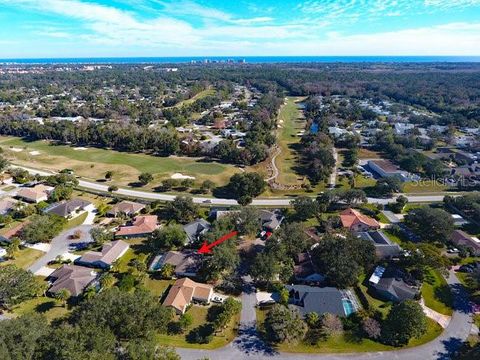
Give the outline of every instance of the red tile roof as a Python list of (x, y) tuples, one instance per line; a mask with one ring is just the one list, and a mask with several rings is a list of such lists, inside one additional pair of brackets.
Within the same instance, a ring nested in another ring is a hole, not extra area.
[(147, 215), (143, 216), (137, 216), (131, 226), (124, 226), (119, 229), (116, 233), (117, 236), (130, 236), (146, 234), (152, 233), (157, 227), (157, 223), (158, 219), (156, 215)]
[(376, 220), (369, 217), (352, 208), (349, 208), (340, 213), (340, 216), (343, 227), (350, 228), (355, 225), (359, 223), (375, 228), (379, 228), (380, 224)]

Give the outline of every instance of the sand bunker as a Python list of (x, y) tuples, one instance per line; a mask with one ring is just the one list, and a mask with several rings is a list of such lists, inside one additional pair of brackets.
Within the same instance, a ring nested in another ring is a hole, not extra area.
[(74, 150), (79, 151), (83, 151), (89, 149), (85, 147), (75, 147)]
[(24, 150), (21, 148), (11, 147), (10, 150), (16, 152), (20, 152)]
[(176, 173), (171, 176), (171, 179), (190, 179), (194, 180), (195, 178), (196, 177), (188, 176), (184, 175), (180, 173)]
[(40, 154), (40, 152), (38, 151), (30, 151), (29, 154), (33, 156), (41, 155)]

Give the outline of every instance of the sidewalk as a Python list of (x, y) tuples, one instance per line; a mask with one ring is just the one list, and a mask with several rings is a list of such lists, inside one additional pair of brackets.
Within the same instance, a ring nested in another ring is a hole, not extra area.
[(446, 315), (441, 314), (427, 307), (424, 303), (423, 297), (420, 301), (420, 305), (421, 305), (423, 310), (426, 315), (426, 316), (435, 321), (444, 329), (447, 327), (450, 322), (451, 317)]

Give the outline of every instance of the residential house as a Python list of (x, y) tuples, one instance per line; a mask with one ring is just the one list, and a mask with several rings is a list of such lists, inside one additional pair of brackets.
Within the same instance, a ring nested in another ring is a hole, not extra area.
[(6, 215), (15, 209), (16, 205), (17, 205), (18, 201), (12, 198), (8, 198), (8, 197), (1, 200), (0, 201), (0, 215)]
[(214, 286), (195, 282), (188, 278), (183, 278), (175, 281), (175, 282), (170, 289), (167, 296), (162, 304), (167, 307), (172, 307), (178, 315), (184, 314), (188, 306), (193, 302), (198, 302), (208, 304), (213, 296), (213, 287)]
[(137, 214), (146, 207), (145, 206), (144, 204), (143, 204), (130, 201), (122, 201), (112, 206), (112, 207), (106, 214), (109, 216), (117, 217), (119, 214), (123, 214), (129, 216), (133, 216)]
[(13, 183), (13, 177), (8, 173), (3, 173), (1, 174), (0, 175), (0, 185), (9, 185)]
[(195, 277), (199, 269), (203, 259), (202, 255), (198, 254), (198, 252), (194, 250), (185, 250), (181, 251), (170, 251), (165, 254), (159, 255), (154, 258), (150, 266), (149, 271), (158, 271), (167, 264), (174, 266), (174, 272), (176, 277)]
[(21, 233), (22, 229), (30, 222), (28, 220), (18, 224), (11, 228), (3, 232), (4, 233), (0, 235), (0, 241), (3, 242), (8, 242), (10, 243), (13, 238), (18, 237)]
[(157, 216), (153, 215), (144, 215), (140, 216), (137, 216), (134, 220), (130, 225), (122, 226), (115, 234), (116, 237), (130, 238), (131, 237), (143, 237), (151, 234), (154, 230), (158, 228), (158, 223), (157, 225), (158, 220)]
[(42, 212), (49, 214), (54, 214), (69, 219), (78, 216), (86, 211), (93, 211), (94, 205), (88, 201), (84, 200), (76, 198), (78, 199), (65, 200), (52, 204), (45, 208)]
[(480, 240), (476, 237), (471, 236), (461, 230), (454, 230), (451, 236), (451, 240), (454, 244), (463, 246), (467, 247), (472, 250), (474, 255), (476, 256), (480, 256)]
[(88, 251), (79, 258), (75, 260), (75, 263), (81, 265), (100, 268), (104, 269), (108, 269), (111, 267), (112, 263), (121, 258), (128, 250), (130, 246), (125, 242), (121, 240), (117, 240), (110, 243), (104, 244), (100, 252), (92, 251)]
[(28, 202), (34, 203), (38, 203), (42, 201), (47, 201), (51, 193), (54, 189), (54, 187), (48, 186), (41, 184), (39, 184), (33, 187), (23, 187), (19, 189), (16, 195), (17, 197), (22, 199)]
[(183, 228), (187, 236), (187, 240), (189, 243), (197, 241), (202, 235), (209, 231), (211, 227), (210, 223), (203, 219), (196, 219), (196, 220), (190, 223), (183, 226)]
[(392, 243), (388, 237), (380, 230), (371, 231), (363, 232), (358, 233), (358, 237), (371, 242), (374, 244), (376, 256), (380, 259), (387, 259), (397, 257), (401, 254), (402, 250), (398, 244)]
[(83, 293), (84, 289), (95, 282), (98, 274), (90, 268), (74, 265), (65, 265), (55, 270), (49, 277), (51, 284), (51, 286), (48, 291), (49, 294), (54, 295), (64, 289), (68, 290), (72, 296), (77, 296)]
[(405, 280), (405, 274), (401, 271), (391, 266), (386, 268), (378, 265), (369, 279), (369, 285), (382, 297), (390, 301), (401, 302), (408, 299), (414, 299), (419, 293), (419, 288), (413, 284), (408, 284)]
[(284, 219), (284, 217), (277, 211), (259, 210), (261, 211), (259, 211), (262, 228), (268, 231), (273, 231), (277, 230), (280, 226)]
[(454, 222), (454, 225), (459, 227), (465, 225), (469, 224), (469, 221), (463, 218), (461, 215), (457, 214), (452, 214), (451, 216)]
[(375, 160), (369, 160), (368, 163), (369, 168), (371, 169), (381, 177), (383, 178), (392, 177), (397, 177), (403, 182), (414, 180), (418, 180), (419, 178), (418, 176), (410, 174), (407, 172), (399, 169), (398, 167), (388, 160), (382, 159)]
[(305, 252), (297, 255), (295, 259), (294, 274), (295, 280), (303, 282), (309, 282), (307, 283), (316, 282), (322, 282), (325, 278), (319, 271), (313, 262), (311, 256), (309, 252)]
[(314, 312), (320, 315), (327, 313), (334, 314), (343, 317), (350, 315), (355, 309), (351, 300), (347, 297), (345, 293), (338, 289), (331, 287), (322, 287), (324, 288), (302, 285), (287, 285), (286, 288), (289, 292), (289, 302), (293, 305), (289, 305), (297, 309), (304, 316), (310, 312)]
[(376, 220), (367, 216), (352, 208), (348, 208), (341, 212), (340, 215), (341, 222), (343, 227), (348, 229), (354, 233), (365, 232), (380, 229), (380, 224)]

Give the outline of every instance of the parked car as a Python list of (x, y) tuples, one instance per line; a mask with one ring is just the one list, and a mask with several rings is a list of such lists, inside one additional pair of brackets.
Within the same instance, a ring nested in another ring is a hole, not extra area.
[(225, 299), (219, 296), (215, 296), (210, 300), (215, 303), (220, 303), (220, 304), (224, 302), (225, 300)]

